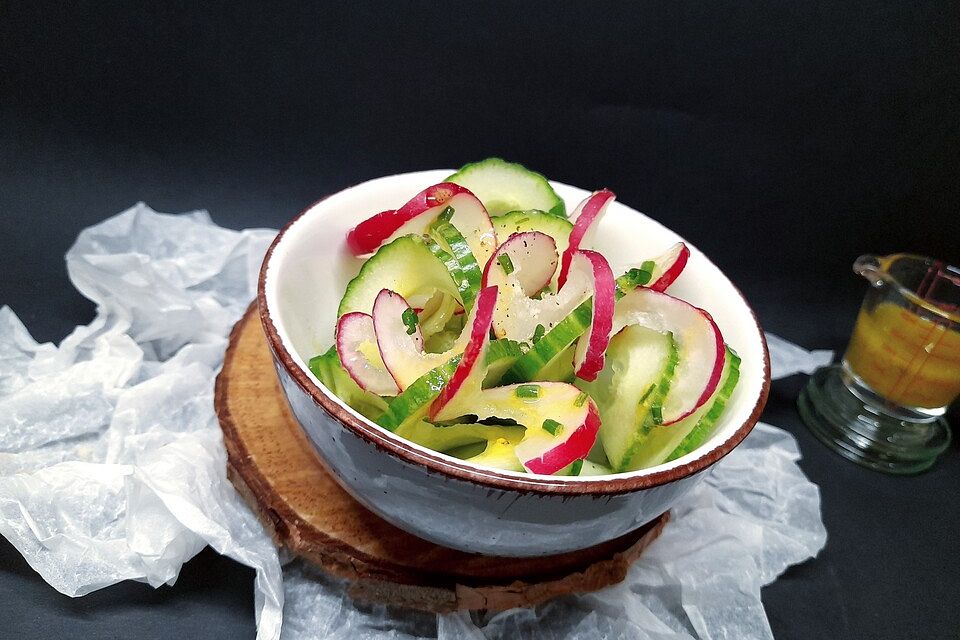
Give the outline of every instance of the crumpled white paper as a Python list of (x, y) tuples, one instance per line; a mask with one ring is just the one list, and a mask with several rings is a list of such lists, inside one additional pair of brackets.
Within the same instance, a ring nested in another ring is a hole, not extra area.
[[(254, 569), (258, 639), (280, 638), (294, 640), (349, 637), (436, 638), (772, 638), (759, 593), (788, 566), (816, 555), (825, 543), (818, 489), (799, 471), (797, 442), (783, 430), (762, 424), (673, 510), (673, 519), (621, 584), (593, 594), (562, 597), (538, 607), (491, 614), (434, 615), (352, 602), (339, 582), (296, 560), (282, 569), (277, 549), (225, 477), (225, 451), (213, 407), (213, 385), (231, 327), (254, 296), (257, 269), (274, 230), (230, 231), (214, 225), (204, 211), (174, 216), (156, 213), (141, 204), (82, 232), (66, 257), (71, 282), (98, 306), (96, 319), (64, 339), (59, 346), (36, 343), (10, 308), (0, 308), (0, 531), (48, 583), (62, 593), (76, 597), (128, 578), (157, 585), (174, 583), (182, 565), (206, 545)], [(775, 378), (824, 364), (822, 352), (809, 353), (768, 334)]]
[(790, 376), (799, 373), (811, 374), (818, 368), (828, 365), (833, 361), (834, 353), (830, 350), (819, 350), (809, 351), (778, 336), (770, 333), (765, 333), (771, 362), (771, 378), (775, 380)]

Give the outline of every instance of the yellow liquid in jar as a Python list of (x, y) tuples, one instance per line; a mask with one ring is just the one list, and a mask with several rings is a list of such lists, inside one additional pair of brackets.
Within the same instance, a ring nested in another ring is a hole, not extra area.
[(960, 332), (921, 317), (893, 303), (883, 301), (870, 312), (864, 307), (860, 312), (844, 359), (851, 370), (876, 392), (890, 401), (902, 406), (932, 409), (944, 407), (960, 394)]

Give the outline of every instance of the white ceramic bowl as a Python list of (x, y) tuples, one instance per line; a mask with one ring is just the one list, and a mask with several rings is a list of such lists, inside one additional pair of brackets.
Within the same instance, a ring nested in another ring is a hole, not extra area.
[[(347, 282), (357, 273), (362, 262), (350, 255), (344, 240), (349, 229), (374, 213), (399, 206), (423, 188), (442, 181), (451, 171), (440, 170), (404, 174), (372, 180), (332, 195), (307, 209), (281, 231), (266, 254), (260, 275), (258, 297), (260, 314), (282, 386), (294, 413), (324, 463), (341, 485), (361, 503), (399, 528), (436, 543), (469, 552), (507, 556), (539, 556), (585, 548), (621, 536), (656, 518), (700, 481), (706, 471), (744, 439), (758, 419), (769, 390), (769, 362), (763, 335), (752, 311), (736, 287), (693, 245), (686, 270), (669, 292), (711, 312), (726, 340), (742, 358), (740, 381), (713, 436), (699, 449), (667, 464), (625, 474), (584, 478), (543, 476), (483, 468), (405, 441), (372, 423), (340, 401), (308, 370), (307, 361), (332, 345), (338, 304)], [(615, 265), (635, 262), (656, 254), (682, 238), (659, 223), (616, 201), (600, 223), (594, 246)], [(583, 189), (552, 183), (570, 210), (589, 193)]]

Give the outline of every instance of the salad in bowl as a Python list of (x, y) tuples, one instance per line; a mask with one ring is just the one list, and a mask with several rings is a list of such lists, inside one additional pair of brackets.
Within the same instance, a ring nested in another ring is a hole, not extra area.
[(351, 252), (364, 261), (346, 287), (338, 306), (334, 345), (308, 362), (312, 373), (344, 402), (386, 430), (422, 446), (482, 466), (517, 472), (570, 476), (607, 475), (660, 465), (695, 450), (710, 437), (737, 385), (741, 360), (709, 313), (673, 294), (671, 287), (683, 274), (691, 252), (684, 242), (674, 243), (655, 255), (639, 254), (626, 264), (612, 262), (593, 246), (594, 232), (616, 196), (607, 188), (590, 193), (568, 215), (565, 204), (542, 175), (495, 158), (468, 165), (439, 183), (427, 186), (398, 208), (375, 213), (352, 228), (344, 239)]
[(521, 166), (492, 158), (460, 169), (423, 171), (377, 178), (335, 193), (311, 206), (284, 227), (265, 254), (258, 285), (258, 309), (280, 385), (310, 444), (333, 478), (368, 509), (415, 536), (468, 552), (506, 556), (538, 556), (583, 549), (626, 535), (663, 514), (748, 434), (760, 416), (769, 388), (768, 360), (762, 332), (747, 302), (724, 274), (692, 245), (656, 221), (620, 203), (610, 190), (589, 191), (551, 181)]

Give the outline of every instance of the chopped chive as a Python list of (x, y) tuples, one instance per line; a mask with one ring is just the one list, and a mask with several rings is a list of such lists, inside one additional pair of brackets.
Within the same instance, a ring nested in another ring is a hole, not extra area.
[(419, 320), (416, 311), (413, 309), (408, 307), (402, 314), (401, 318), (403, 323), (406, 327), (406, 331), (408, 335), (414, 334), (418, 325)]
[(651, 414), (654, 424), (659, 425), (663, 424), (662, 409), (662, 405), (654, 405), (651, 409)]
[(579, 476), (582, 470), (583, 464), (583, 459), (577, 459), (572, 464), (570, 476)]
[(652, 275), (653, 272), (656, 267), (655, 261), (651, 260), (647, 260), (642, 263), (640, 269)]
[(547, 418), (542, 425), (543, 430), (549, 433), (553, 436), (557, 436), (561, 431), (562, 433), (563, 426), (562, 424), (552, 419)]
[(532, 343), (535, 344), (544, 336), (546, 332), (545, 328), (542, 324), (538, 324), (536, 327), (532, 337)]
[(647, 400), (656, 387), (656, 384), (651, 384), (641, 397), (638, 403), (641, 404)]
[(574, 405), (577, 407), (582, 407), (585, 403), (589, 397), (587, 393), (582, 392), (575, 398)]
[(512, 261), (508, 255), (504, 253), (498, 256), (498, 261), (506, 275), (509, 275), (515, 271)]
[(447, 206), (441, 214), (437, 217), (437, 222), (444, 223), (449, 223), (455, 211), (453, 207)]
[(626, 273), (630, 282), (636, 285), (644, 285), (648, 283), (652, 275), (652, 270), (649, 270), (641, 268), (632, 268)]
[(531, 399), (539, 398), (541, 390), (540, 386), (535, 384), (521, 384), (516, 388), (515, 393), (516, 397)]

